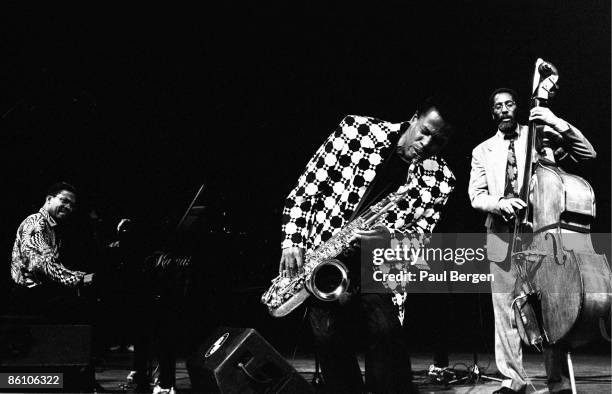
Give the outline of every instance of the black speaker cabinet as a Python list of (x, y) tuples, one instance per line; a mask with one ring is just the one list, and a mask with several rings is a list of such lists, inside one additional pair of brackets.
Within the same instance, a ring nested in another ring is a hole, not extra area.
[[(70, 325), (26, 324), (3, 318), (0, 321), (0, 374), (22, 374), (33, 373), (38, 374), (63, 373), (63, 389), (49, 389), (49, 392), (92, 392), (95, 384), (95, 372), (91, 360), (91, 327), (87, 325)], [(48, 391), (42, 387), (32, 391)], [(7, 391), (6, 387), (0, 391)]]
[(268, 342), (253, 329), (237, 328), (226, 328), (222, 327), (209, 337), (189, 359), (187, 363), (188, 370), (194, 392), (204, 393), (313, 393), (312, 387)]

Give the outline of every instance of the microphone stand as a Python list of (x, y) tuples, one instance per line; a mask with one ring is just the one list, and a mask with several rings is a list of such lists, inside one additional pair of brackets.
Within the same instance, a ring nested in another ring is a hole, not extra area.
[(322, 375), (320, 371), (320, 364), (317, 351), (315, 349), (314, 353), (315, 363), (315, 368), (311, 384), (313, 387), (318, 388), (324, 387), (324, 383)]
[[(430, 370), (429, 375), (431, 379), (435, 382), (443, 384), (446, 386), (453, 384), (477, 384), (481, 379), (502, 382), (502, 379), (487, 375), (484, 374), (478, 364), (478, 354), (475, 350), (472, 354), (473, 355), (472, 364), (467, 366), (467, 371), (460, 371), (455, 368), (442, 368), (438, 370)], [(478, 305), (479, 311), (481, 310), (480, 295), (478, 297)], [(463, 376), (458, 379), (457, 376)]]
[[(483, 374), (480, 369), (478, 365), (478, 355), (475, 351), (473, 354), (473, 364), (470, 366), (468, 366), (467, 375), (461, 378), (452, 380), (448, 382), (449, 386), (451, 384), (467, 383), (465, 384), (474, 384), (478, 383), (481, 379), (502, 382), (502, 379), (497, 378)], [(455, 369), (451, 369), (456, 373), (457, 372)]]

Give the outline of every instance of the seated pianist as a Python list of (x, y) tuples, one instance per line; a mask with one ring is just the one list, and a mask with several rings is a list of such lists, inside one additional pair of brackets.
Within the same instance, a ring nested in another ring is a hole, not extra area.
[(62, 241), (57, 231), (62, 226), (67, 224), (66, 220), (71, 216), (76, 205), (77, 192), (74, 186), (64, 182), (60, 182), (52, 185), (47, 191), (44, 203), (38, 212), (30, 215), (22, 222), (18, 228), (12, 252), (11, 275), (14, 285), (11, 291), (9, 309), (12, 314), (41, 316), (49, 322), (66, 323), (87, 322), (88, 310), (83, 298), (79, 297), (80, 289), (92, 283), (94, 274), (70, 269), (63, 264), (61, 256)]

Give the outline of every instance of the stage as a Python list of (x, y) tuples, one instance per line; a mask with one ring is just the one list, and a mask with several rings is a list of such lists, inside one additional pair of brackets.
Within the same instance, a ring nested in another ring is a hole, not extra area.
[[(0, 127), (3, 137), (0, 159), (4, 176), (0, 222), (0, 245), (6, 270), (0, 277), (0, 314), (49, 314), (59, 322), (59, 307), (24, 312), (29, 306), (40, 307), (39, 297), (28, 303), (12, 301), (11, 290), (16, 281), (8, 271), (18, 227), (46, 203), (48, 186), (60, 180), (79, 190), (73, 216), (56, 230), (62, 239), (59, 261), (66, 269), (95, 274), (91, 286), (79, 288), (84, 315), (66, 307), (66, 321), (83, 321), (95, 327), (95, 340), (87, 329), (78, 330), (79, 353), (58, 345), (77, 342), (60, 327), (52, 331), (34, 330), (47, 358), (74, 358), (82, 362), (96, 353), (96, 381), (109, 392), (134, 392), (125, 385), (134, 353), (100, 350), (116, 344), (177, 339), (177, 390), (192, 393), (184, 359), (214, 326), (253, 327), (310, 382), (314, 372), (313, 337), (303, 308), (281, 319), (272, 317), (259, 299), (278, 272), (283, 240), (309, 248), (315, 244), (304, 237), (326, 220), (333, 228), (323, 232), (330, 237), (373, 196), (366, 178), (393, 186), (410, 172), (402, 164), (396, 173), (367, 169), (387, 159), (370, 151), (388, 149), (401, 132), (418, 120), (422, 100), (431, 95), (446, 99), (456, 114), (454, 136), (441, 154), (456, 179), (451, 195), (439, 200), (440, 190), (419, 192), (408, 222), (394, 214), (393, 233), (431, 232), (452, 243), (454, 258), (431, 267), (458, 273), (468, 249), (485, 246), (485, 213), (475, 209), (469, 194), (474, 148), (498, 132), (488, 97), (497, 87), (513, 88), (518, 96), (499, 105), (515, 107), (517, 124), (528, 124), (535, 62), (539, 57), (555, 65), (559, 75), (557, 96), (547, 104), (561, 125), (574, 125), (596, 150), (596, 157), (575, 162), (564, 141), (561, 147), (568, 159), (559, 164), (566, 173), (582, 177), (592, 188), (596, 209), (570, 211), (570, 198), (557, 220), (580, 219), (587, 223), (597, 251), (612, 262), (612, 143), (608, 126), (611, 118), (611, 1), (520, 1), (506, 2), (400, 2), (396, 5), (317, 2), (206, 4), (204, 11), (165, 5), (160, 9), (114, 10), (101, 11), (31, 7), (3, 12), (11, 17), (2, 25), (4, 62), (0, 62)], [(447, 386), (431, 382), (428, 372), (434, 353), (449, 351), (450, 366), (465, 373), (473, 364), (472, 351), (478, 352), (479, 372), (495, 376), (494, 343), (494, 311), (489, 283), (481, 279), (458, 290), (454, 285), (408, 290), (404, 323), (416, 382), (421, 392), (492, 393), (500, 384), (492, 381)], [(612, 392), (611, 346), (596, 332), (596, 339), (572, 355), (579, 393)], [(525, 350), (525, 369), (534, 386), (528, 392), (546, 392), (543, 356)], [(329, 168), (299, 177), (319, 147), (334, 153), (313, 162)], [(346, 143), (333, 135), (358, 116), (373, 124), (369, 127), (347, 127)], [(359, 352), (367, 345), (361, 326), (349, 333)], [(491, 265), (484, 259), (473, 274), (488, 275)], [(322, 188), (297, 186), (312, 177)], [(15, 278), (28, 266), (16, 259)], [(361, 146), (348, 139), (370, 133)], [(476, 245), (457, 242), (474, 233)], [(301, 204), (287, 195), (305, 194)], [(394, 126), (381, 134), (380, 122)], [(423, 220), (430, 206), (438, 213)], [(345, 216), (332, 215), (334, 203)], [(132, 223), (130, 232), (118, 224)], [(344, 161), (355, 169), (344, 171)]]
[[(583, 393), (610, 393), (612, 389), (612, 367), (609, 354), (583, 354), (577, 353), (572, 355), (578, 392)], [(412, 355), (412, 366), (415, 373), (415, 379), (421, 393), (467, 393), (476, 394), (493, 392), (498, 386), (498, 382), (482, 379), (474, 384), (455, 384), (446, 386), (442, 384), (433, 384), (427, 374), (431, 361), (431, 355), (423, 353)], [(98, 364), (96, 371), (97, 382), (105, 389), (114, 392), (133, 392), (132, 387), (126, 387), (126, 378), (130, 369), (132, 353), (126, 352), (109, 352)], [(543, 358), (536, 354), (526, 354), (524, 364), (526, 371), (538, 393), (544, 393), (549, 392), (546, 388)], [(312, 355), (301, 355), (294, 358), (286, 357), (305, 379), (311, 382), (314, 371), (314, 359)], [(191, 387), (184, 360), (178, 360), (176, 374), (177, 388), (180, 393), (192, 393)], [(472, 365), (473, 356), (466, 353), (450, 355), (450, 364), (458, 371), (458, 375)], [(478, 364), (482, 374), (490, 375), (496, 377), (496, 368), (493, 354), (478, 354)], [(363, 358), (360, 358), (360, 362), (363, 371)], [(532, 387), (527, 392), (534, 392)]]

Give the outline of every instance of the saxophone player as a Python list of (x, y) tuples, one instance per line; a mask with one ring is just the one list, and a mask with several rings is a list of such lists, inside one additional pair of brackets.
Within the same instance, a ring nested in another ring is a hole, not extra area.
[[(430, 233), (440, 218), (442, 209), (455, 185), (455, 178), (444, 160), (438, 154), (445, 146), (452, 130), (452, 116), (446, 104), (433, 98), (423, 100), (409, 122), (392, 123), (365, 116), (346, 116), (309, 161), (304, 172), (287, 198), (283, 211), (282, 228), (282, 253), (279, 269), (282, 275), (296, 275), (303, 266), (305, 251), (314, 249), (341, 229), (355, 215), (401, 187), (411, 188), (407, 198), (387, 213), (382, 225), (372, 230), (357, 231), (354, 238), (362, 242), (385, 242), (388, 247), (391, 236)], [(327, 390), (334, 393), (379, 392), (413, 392), (410, 362), (400, 321), (395, 311), (397, 299), (388, 294), (360, 294), (354, 288), (352, 294), (344, 300), (326, 302), (310, 299), (308, 314)], [(367, 341), (365, 387), (349, 333), (362, 328)]]

